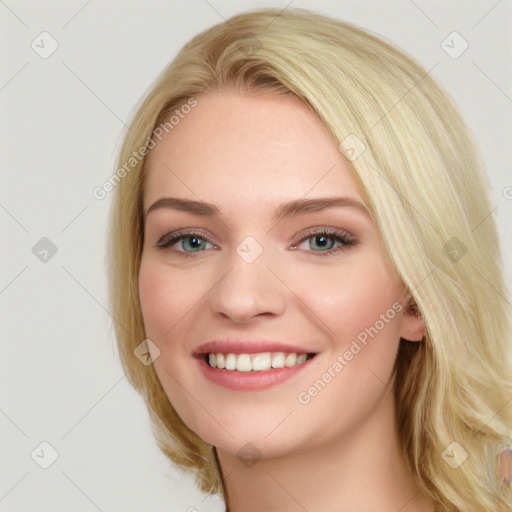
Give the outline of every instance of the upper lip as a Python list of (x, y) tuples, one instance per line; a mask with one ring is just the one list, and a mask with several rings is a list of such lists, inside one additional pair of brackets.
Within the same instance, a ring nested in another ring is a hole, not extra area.
[(266, 340), (261, 339), (257, 340), (224, 339), (226, 340), (215, 340), (202, 344), (195, 349), (193, 355), (202, 355), (210, 353), (220, 353), (247, 354), (269, 352), (274, 352), (295, 353), (299, 354), (306, 353), (315, 353), (307, 348), (278, 341)]

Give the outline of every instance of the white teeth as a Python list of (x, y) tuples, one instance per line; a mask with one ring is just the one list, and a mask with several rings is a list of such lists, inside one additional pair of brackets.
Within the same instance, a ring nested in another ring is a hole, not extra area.
[(225, 369), (228, 370), (235, 370), (236, 368), (236, 362), (237, 358), (236, 358), (235, 354), (228, 354), (225, 358)]
[(216, 355), (216, 367), (222, 369), (226, 367), (225, 358), (224, 359), (224, 354), (220, 353), (219, 353), (217, 354)]
[(263, 353), (259, 354), (252, 358), (252, 370), (257, 371), (269, 370), (271, 367), (271, 353)]
[(272, 360), (271, 364), (272, 368), (284, 368), (285, 364), (285, 354), (281, 352), (276, 354), (275, 355)]
[(294, 366), (297, 362), (297, 355), (294, 353), (290, 353), (289, 355), (288, 353), (285, 359), (285, 365), (286, 367), (290, 367)]
[(266, 353), (248, 354), (234, 354), (212, 353), (208, 354), (208, 362), (211, 367), (216, 368), (230, 370), (236, 370), (240, 372), (262, 371), (287, 367), (292, 367), (296, 365), (303, 364), (307, 359), (307, 354), (288, 353), (278, 352), (273, 353), (265, 352)]
[(236, 366), (237, 371), (245, 372), (250, 371), (252, 370), (251, 357), (247, 354), (241, 354), (237, 357)]

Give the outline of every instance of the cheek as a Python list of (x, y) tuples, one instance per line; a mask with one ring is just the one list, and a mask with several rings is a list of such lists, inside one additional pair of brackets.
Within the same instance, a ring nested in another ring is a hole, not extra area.
[[(179, 342), (188, 338), (191, 327), (187, 316), (207, 290), (208, 281), (204, 279), (196, 279), (192, 282), (185, 272), (178, 272), (152, 258), (143, 256), (139, 274), (139, 292), (146, 336), (160, 348), (160, 354), (153, 363), (154, 369), (170, 402), (181, 418), (195, 433), (202, 431), (201, 425), (206, 425), (204, 435), (215, 431), (215, 426), (208, 423), (209, 418), (202, 416), (203, 411), (191, 397), (199, 397), (205, 391), (196, 388), (197, 383), (190, 379), (190, 356), (184, 343)], [(199, 284), (205, 280), (204, 290)]]
[(331, 340), (329, 348), (319, 361), (314, 375), (304, 386), (298, 399), (304, 413), (303, 420), (309, 433), (309, 442), (314, 442), (315, 436), (321, 435), (328, 438), (343, 429), (348, 430), (361, 423), (379, 406), (387, 392), (386, 383), (392, 374), (399, 343), (400, 324), (402, 316), (400, 299), (401, 289), (392, 274), (382, 262), (372, 258), (333, 272), (328, 280), (319, 280), (314, 293), (310, 290), (309, 294), (318, 316), (330, 330)]
[(381, 258), (370, 255), (357, 260), (332, 274), (330, 281), (325, 281), (314, 297), (316, 309), (332, 332), (332, 341), (325, 370), (341, 355), (343, 367), (330, 390), (334, 394), (342, 395), (350, 403), (350, 393), (346, 396), (347, 387), (357, 386), (361, 395), (369, 397), (382, 391), (382, 384), (379, 379), (386, 380), (392, 372), (399, 343), (400, 326), (402, 317), (401, 292), (399, 280), (385, 264)]
[(180, 277), (180, 273), (175, 272), (149, 257), (143, 257), (139, 274), (139, 293), (147, 338), (163, 341), (166, 335), (181, 318), (183, 318), (197, 300), (197, 294), (198, 290), (184, 282), (184, 277)]
[(171, 320), (166, 312), (171, 312), (174, 310), (172, 302), (173, 295), (166, 293), (167, 284), (165, 279), (158, 270), (156, 266), (148, 263), (143, 258), (139, 274), (139, 293), (146, 334), (150, 339), (159, 333), (164, 332), (165, 326)]
[[(379, 330), (386, 331), (390, 336), (399, 335), (399, 316), (397, 312), (401, 292), (399, 282), (379, 257), (372, 254), (353, 259), (345, 265), (333, 267), (331, 271), (319, 273), (315, 275), (307, 274), (302, 280), (298, 279), (296, 291), (298, 295), (304, 299), (329, 331), (333, 339), (343, 343), (353, 339), (376, 323)], [(381, 315), (385, 316), (383, 328)]]

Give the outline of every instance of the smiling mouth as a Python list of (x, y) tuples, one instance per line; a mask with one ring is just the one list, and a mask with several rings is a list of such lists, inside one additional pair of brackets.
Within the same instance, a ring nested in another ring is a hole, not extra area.
[(245, 372), (253, 372), (273, 370), (298, 366), (313, 358), (317, 354), (313, 353), (296, 353), (274, 352), (265, 352), (261, 353), (242, 354), (226, 353), (210, 353), (202, 354), (204, 360), (211, 368), (215, 368), (219, 370)]

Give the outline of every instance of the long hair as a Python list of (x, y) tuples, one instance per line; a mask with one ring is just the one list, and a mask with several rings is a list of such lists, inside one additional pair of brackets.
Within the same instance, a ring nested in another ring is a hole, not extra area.
[(147, 155), (165, 129), (166, 133), (210, 91), (235, 91), (247, 94), (262, 92), (293, 95), (306, 103), (325, 125), (349, 162), (380, 234), (388, 261), (400, 276), (427, 328), (421, 344), (401, 340), (395, 367), (396, 420), (404, 459), (416, 480), (442, 511), (477, 511), (504, 510), (511, 506), (511, 494), (496, 474), (498, 448), (511, 442), (511, 408), (504, 407), (512, 395), (510, 363), (511, 331), (497, 232), (490, 202), (487, 180), (475, 142), (449, 96), (419, 64), (390, 44), (360, 28), (299, 9), (265, 9), (236, 16), (193, 37), (158, 78), (133, 118), (121, 149), (118, 166), (108, 183), (114, 194), (110, 222), (108, 258), (110, 304), (121, 362), (133, 387), (145, 398), (158, 446), (180, 468), (193, 473), (201, 491), (225, 495), (215, 448), (202, 440), (184, 424), (169, 401), (152, 366), (142, 364), (133, 352), (146, 339), (138, 292), (138, 279), (143, 241), (142, 205)]

